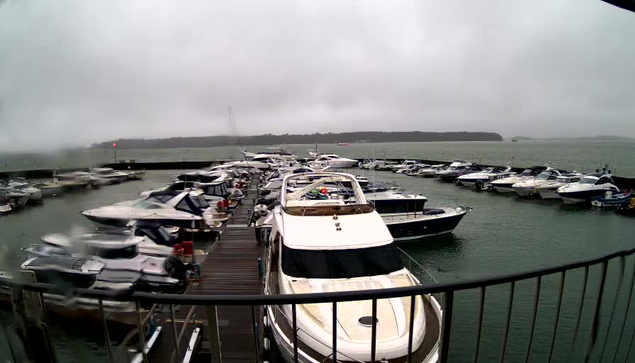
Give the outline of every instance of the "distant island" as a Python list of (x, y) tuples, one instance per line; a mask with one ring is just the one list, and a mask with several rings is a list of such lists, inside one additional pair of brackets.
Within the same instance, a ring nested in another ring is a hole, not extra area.
[(385, 142), (421, 142), (444, 141), (503, 141), (502, 136), (497, 133), (489, 132), (414, 132), (357, 132), (335, 133), (291, 134), (274, 135), (270, 134), (237, 137), (232, 136), (177, 137), (158, 139), (119, 139), (93, 144), (90, 148), (101, 149), (112, 148), (115, 142), (118, 149), (147, 149), (170, 148), (190, 148), (224, 146), (237, 145), (239, 141), (244, 146), (291, 144), (336, 143), (353, 143), (366, 142), (370, 143)]

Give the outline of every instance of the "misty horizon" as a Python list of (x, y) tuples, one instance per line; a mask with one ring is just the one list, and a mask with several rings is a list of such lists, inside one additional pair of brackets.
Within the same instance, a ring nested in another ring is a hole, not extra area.
[(572, 138), (611, 135), (635, 137), (635, 104), (630, 99), (635, 51), (628, 45), (635, 34), (635, 15), (601, 1), (581, 4), (572, 0), (514, 3), (492, 0), (477, 3), (453, 1), (439, 3), (430, 1), (393, 4), (376, 2), (324, 4), (281, 1), (265, 4), (256, 2), (215, 4), (204, 2), (181, 4), (160, 1), (91, 3), (71, 1), (41, 2), (0, 0), (0, 151), (16, 152), (78, 147), (120, 138), (162, 138), (236, 134), (227, 117), (227, 106), (233, 106), (238, 135), (334, 133), (366, 131), (495, 132), (507, 139), (518, 135), (536, 138)]

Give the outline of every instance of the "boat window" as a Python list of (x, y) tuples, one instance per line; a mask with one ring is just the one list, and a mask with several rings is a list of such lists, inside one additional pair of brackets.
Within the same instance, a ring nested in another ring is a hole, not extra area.
[(404, 267), (395, 244), (391, 243), (383, 246), (359, 249), (337, 250), (314, 250), (292, 249), (283, 244), (282, 249), (282, 269), (286, 275), (301, 278), (350, 278), (368, 276), (385, 275), (403, 269)]
[(160, 203), (165, 203), (174, 198), (174, 195), (170, 194), (160, 194), (156, 195), (152, 195), (144, 200), (151, 203), (155, 202)]
[(201, 209), (205, 209), (205, 208), (209, 207), (209, 205), (205, 199), (203, 198), (205, 197), (198, 195), (200, 196), (191, 196), (192, 201), (193, 201), (195, 206)]
[(425, 204), (425, 200), (413, 200), (401, 199), (383, 200), (379, 199), (373, 201), (375, 209), (379, 214), (406, 213), (423, 212)]
[(185, 198), (181, 200), (175, 207), (177, 210), (187, 212), (192, 214), (196, 214), (193, 208), (187, 202)]
[(605, 177), (601, 177), (596, 183), (596, 185), (605, 184), (612, 182), (608, 179), (610, 178)]
[(166, 207), (161, 204), (153, 202), (149, 202), (145, 200), (143, 200), (135, 204), (135, 208), (144, 209), (163, 209)]
[(101, 248), (94, 246), (87, 247), (86, 254), (96, 256), (106, 259), (127, 259), (135, 257), (138, 254), (137, 245), (132, 245), (125, 248), (111, 249), (105, 248)]
[(583, 177), (585, 178), (581, 178), (579, 182), (581, 184), (595, 184), (598, 179), (589, 177)]

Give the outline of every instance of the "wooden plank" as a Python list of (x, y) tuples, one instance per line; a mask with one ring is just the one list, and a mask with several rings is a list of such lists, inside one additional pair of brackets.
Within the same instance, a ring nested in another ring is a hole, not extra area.
[[(201, 264), (201, 281), (188, 287), (186, 294), (197, 295), (228, 294), (262, 294), (262, 281), (258, 269), (258, 259), (263, 257), (264, 247), (257, 244), (254, 228), (246, 227), (250, 216), (247, 212), (253, 210), (253, 198), (245, 197), (226, 226), (221, 229), (222, 235), (221, 240), (216, 242), (212, 251)], [(220, 337), (221, 356), (225, 362), (254, 362), (259, 353), (255, 351), (253, 333), (251, 307), (218, 306), (218, 333)], [(210, 328), (206, 323), (202, 330), (203, 341), (199, 344), (200, 350), (192, 355), (192, 360), (211, 362), (211, 348), (216, 345), (210, 342)], [(150, 357), (150, 362), (170, 362), (170, 353), (174, 350), (171, 336), (172, 324), (166, 321), (164, 332), (169, 331), (162, 343), (173, 349), (160, 349)], [(189, 331), (194, 331), (194, 324), (188, 331), (180, 343), (180, 362), (185, 356), (190, 335)], [(177, 329), (181, 329), (185, 316), (190, 306), (184, 306), (176, 312)], [(196, 320), (207, 320), (204, 307), (198, 307), (196, 311)], [(257, 321), (261, 321), (261, 308), (256, 306)]]

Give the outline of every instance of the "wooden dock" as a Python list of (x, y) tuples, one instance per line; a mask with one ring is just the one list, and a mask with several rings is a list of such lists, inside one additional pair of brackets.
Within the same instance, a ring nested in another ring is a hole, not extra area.
[[(221, 229), (221, 237), (214, 245), (211, 251), (201, 265), (201, 280), (188, 288), (186, 294), (197, 295), (230, 294), (256, 295), (262, 293), (263, 284), (258, 268), (258, 259), (263, 257), (264, 246), (257, 244), (254, 229), (247, 226), (254, 205), (253, 198), (256, 192), (253, 188), (236, 209), (228, 224)], [(178, 332), (187, 324), (183, 336), (179, 341), (179, 358), (175, 361), (182, 362), (191, 346), (192, 334), (198, 326), (201, 330), (194, 349), (189, 351), (191, 362), (212, 362), (220, 344), (220, 352), (223, 362), (258, 362), (261, 331), (258, 335), (258, 339), (254, 340), (253, 319), (261, 326), (261, 307), (255, 307), (253, 316), (251, 307), (237, 306), (221, 306), (217, 308), (217, 318), (218, 334), (209, 328), (208, 316), (215, 308), (195, 307), (188, 323), (186, 318), (191, 309), (190, 306), (175, 307), (175, 321)], [(164, 313), (162, 336), (148, 356), (149, 361), (158, 363), (169, 362), (176, 349), (171, 316)]]

